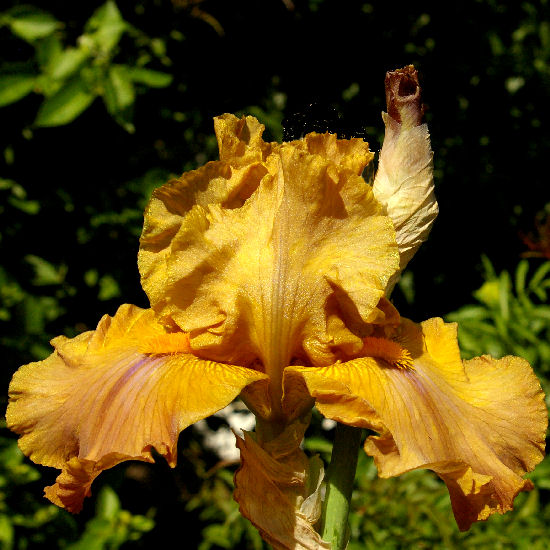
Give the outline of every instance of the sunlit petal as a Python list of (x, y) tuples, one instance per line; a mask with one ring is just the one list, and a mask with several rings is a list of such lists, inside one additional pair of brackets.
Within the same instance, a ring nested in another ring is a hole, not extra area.
[(10, 403), (6, 415), (9, 428), (20, 434), (19, 447), (35, 462), (64, 470), (56, 487), (47, 492), (55, 501), (55, 493), (71, 510), (77, 510), (91, 483), (101, 470), (127, 459), (151, 461), (153, 448), (175, 466), (178, 434), (188, 425), (212, 414), (232, 401), (246, 385), (266, 376), (250, 369), (202, 360), (191, 354), (188, 339), (180, 333), (170, 334), (156, 321), (153, 312), (132, 306), (122, 306), (114, 317), (104, 316), (95, 331), (87, 332), (71, 340), (61, 337), (53, 341), (56, 350), (48, 359), (21, 367), (14, 376), (10, 388)]
[(432, 319), (419, 325), (403, 320), (402, 333), (396, 342), (409, 352), (413, 359), (412, 368), (400, 368), (383, 358), (363, 357), (326, 368), (291, 367), (287, 369), (288, 385), (295, 376), (315, 399), (318, 409), (328, 417), (347, 424), (371, 428), (381, 434), (367, 439), (365, 450), (373, 456), (382, 477), (394, 476), (416, 468), (431, 468), (447, 482), (458, 526), (466, 530), (473, 521), (486, 519), (491, 513), (509, 511), (518, 492), (532, 488), (531, 482), (521, 477), (543, 459), (547, 414), (540, 385), (527, 362), (519, 358), (509, 357), (497, 360), (485, 356), (461, 363), (456, 343), (456, 329), (454, 325), (446, 325), (439, 319)]
[[(184, 175), (180, 180), (156, 191), (149, 207), (141, 242), (140, 263), (143, 285), (155, 310), (162, 317), (190, 334), (193, 347), (202, 356), (244, 365), (257, 359), (272, 377), (297, 356), (307, 357), (313, 364), (324, 365), (334, 362), (333, 348), (339, 344), (357, 346), (360, 342), (349, 326), (365, 324), (380, 316), (377, 306), (385, 292), (387, 283), (398, 267), (398, 252), (390, 219), (382, 214), (370, 187), (358, 174), (372, 156), (363, 140), (338, 141), (334, 136), (313, 134), (300, 141), (283, 144), (264, 144), (259, 137), (262, 127), (248, 119), (239, 119), (226, 115), (216, 122), (222, 161), (210, 164), (208, 168)], [(198, 196), (197, 190), (211, 187), (222, 191), (191, 199), (183, 195)]]

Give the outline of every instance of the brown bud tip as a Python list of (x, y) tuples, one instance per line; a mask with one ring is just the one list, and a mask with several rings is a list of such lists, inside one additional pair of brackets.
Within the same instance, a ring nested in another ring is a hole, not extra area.
[(385, 80), (386, 101), (388, 114), (395, 120), (407, 127), (413, 127), (421, 124), (424, 110), (421, 100), (421, 91), (417, 72), (413, 65), (409, 65), (403, 68), (393, 71), (387, 72)]

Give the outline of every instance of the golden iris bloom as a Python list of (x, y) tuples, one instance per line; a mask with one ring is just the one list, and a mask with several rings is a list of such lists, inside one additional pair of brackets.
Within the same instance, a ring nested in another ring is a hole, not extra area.
[(401, 318), (387, 297), (400, 273), (428, 233), (436, 215), (429, 136), (423, 123), (416, 72), (410, 67), (387, 75), (386, 134), (375, 182), (364, 181), (362, 172), (373, 156), (364, 141), (314, 133), (288, 143), (267, 143), (261, 138), (264, 127), (255, 118), (224, 115), (214, 119), (221, 158), (156, 189), (146, 211), (138, 262), (143, 287), (149, 298), (150, 310), (123, 304), (113, 317), (103, 316), (96, 329), (71, 339), (60, 336), (52, 341), (55, 351), (48, 359), (21, 367), (12, 379), (7, 417), (9, 428), (21, 435), (19, 448), (35, 462), (62, 470), (55, 484), (44, 491), (51, 502), (77, 513), (99, 472), (127, 460), (151, 461), (153, 448), (174, 466), (179, 433), (187, 426), (218, 411), (240, 395), (258, 418), (257, 432), (236, 440), (244, 459), (236, 478), (236, 496), (243, 512), (277, 548), (329, 548), (312, 527), (319, 516), (321, 465), (306, 458), (299, 447), (313, 404), (328, 419), (378, 432), (366, 440), (365, 451), (373, 457), (382, 478), (420, 468), (432, 469), (446, 482), (459, 528), (466, 529), (474, 522), (511, 509), (515, 496), (533, 485), (522, 477), (543, 459), (547, 414), (540, 385), (527, 362), (517, 357), (460, 359), (455, 326), (434, 318), (419, 324)]

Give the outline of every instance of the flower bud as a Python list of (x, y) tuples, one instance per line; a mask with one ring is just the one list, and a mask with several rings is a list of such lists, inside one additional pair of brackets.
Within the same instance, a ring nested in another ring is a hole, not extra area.
[[(383, 113), (383, 119), (386, 127), (384, 140), (379, 159), (379, 166), (373, 185), (373, 191), (376, 198), (383, 206), (386, 213), (393, 222), (400, 254), (400, 271), (402, 271), (422, 243), (427, 239), (429, 232), (438, 212), (438, 208), (434, 193), (432, 153), (427, 125), (421, 123), (424, 110), (421, 100), (421, 92), (417, 73), (413, 66), (409, 66), (387, 73), (385, 82), (387, 107), (387, 113)], [(395, 279), (389, 289), (396, 283)]]

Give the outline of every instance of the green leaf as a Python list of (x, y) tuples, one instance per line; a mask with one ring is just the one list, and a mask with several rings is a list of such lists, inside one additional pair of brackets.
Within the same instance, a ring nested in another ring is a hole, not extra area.
[(507, 271), (503, 271), (499, 278), (499, 299), (500, 311), (502, 316), (505, 320), (509, 319), (510, 292), (510, 277)]
[(111, 275), (107, 274), (100, 278), (99, 282), (99, 286), (98, 299), (102, 301), (111, 299), (120, 296), (121, 293), (120, 288), (117, 282)]
[(33, 281), (33, 285), (37, 286), (54, 285), (60, 284), (64, 281), (67, 270), (65, 266), (57, 267), (53, 265), (43, 258), (33, 255), (27, 255), (24, 260), (33, 267), (35, 274)]
[(86, 31), (93, 31), (103, 27), (120, 23), (124, 21), (120, 12), (116, 4), (113, 0), (109, 0), (96, 10), (87, 22), (85, 27)]
[(526, 284), (525, 286), (526, 280), (526, 276), (529, 268), (529, 264), (527, 260), (524, 259), (519, 262), (515, 274), (515, 281), (516, 293), (519, 295), (523, 295), (525, 292)]
[(24, 310), (25, 330), (26, 334), (37, 335), (42, 334), (47, 320), (46, 315), (47, 308), (56, 306), (52, 301), (54, 299), (47, 300), (46, 297), (36, 297), (28, 294), (23, 301)]
[(51, 60), (48, 67), (48, 71), (50, 76), (55, 79), (65, 79), (73, 75), (90, 56), (91, 54), (89, 50), (85, 48), (74, 48), (70, 47), (62, 51)]
[(108, 77), (108, 81), (106, 85), (106, 95), (110, 98), (107, 102), (107, 108), (112, 114), (130, 107), (135, 102), (135, 92), (133, 84), (130, 78), (126, 67), (121, 65), (114, 65), (109, 68)]
[(108, 112), (113, 116), (117, 123), (124, 127), (124, 129), (130, 133), (134, 132), (135, 128), (132, 122), (132, 107), (135, 100), (135, 92), (133, 83), (128, 74), (127, 67), (123, 65), (114, 65), (109, 68), (108, 75), (104, 83), (104, 89), (103, 98)]
[(46, 37), (50, 35), (63, 25), (50, 14), (33, 8), (30, 8), (24, 11), (18, 10), (19, 13), (12, 11), (9, 16), (8, 23), (12, 32), (21, 38), (29, 42)]
[(539, 285), (541, 286), (534, 287), (533, 286), (532, 291), (542, 302), (546, 302), (547, 298), (547, 294), (543, 285)]
[(532, 316), (538, 318), (550, 321), (550, 306), (545, 306), (541, 305), (533, 309), (531, 313)]
[(533, 334), (530, 330), (523, 327), (519, 323), (514, 323), (512, 326), (514, 332), (521, 338), (535, 345), (539, 344), (539, 341), (535, 334)]
[(202, 532), (203, 537), (210, 545), (206, 547), (209, 548), (213, 545), (216, 545), (222, 548), (228, 549), (231, 548), (231, 544), (229, 540), (229, 534), (231, 527), (228, 525), (213, 524), (206, 527)]
[(493, 308), (498, 306), (499, 302), (500, 294), (500, 288), (499, 281), (494, 279), (489, 279), (477, 290), (473, 294), (479, 301), (488, 306)]
[(154, 528), (155, 524), (154, 520), (148, 517), (140, 515), (137, 515), (132, 517), (130, 524), (131, 528), (136, 531), (142, 533), (148, 532)]
[(535, 273), (529, 282), (529, 287), (533, 292), (540, 285), (543, 280), (548, 274), (550, 271), (550, 262), (545, 262), (539, 266)]
[(96, 515), (99, 517), (110, 520), (114, 520), (121, 509), (120, 501), (114, 490), (105, 484), (100, 491), (97, 498), (96, 509)]
[(7, 200), (11, 205), (25, 213), (31, 215), (37, 214), (40, 210), (40, 205), (39, 201), (33, 200), (23, 200), (16, 197), (11, 197)]
[(497, 276), (496, 272), (491, 262), (487, 256), (486, 255), (482, 255), (481, 259), (484, 271), (484, 278), (487, 280), (495, 279)]
[(117, 548), (119, 546), (109, 545), (111, 536), (113, 533), (113, 525), (109, 520), (99, 517), (94, 517), (86, 523), (86, 527), (79, 540), (67, 546), (67, 550), (106, 550), (111, 547)]
[(36, 79), (36, 75), (24, 74), (17, 75), (0, 75), (0, 107), (13, 103), (20, 100), (31, 92), (34, 87)]
[(122, 35), (130, 26), (124, 20), (114, 1), (109, 0), (102, 6), (96, 10), (86, 24), (85, 28), (88, 35), (96, 44), (102, 50), (108, 53), (117, 45)]
[(76, 79), (62, 88), (52, 96), (45, 99), (40, 107), (35, 121), (35, 125), (41, 127), (50, 127), (64, 125), (70, 123), (84, 111), (88, 108), (95, 98), (95, 95), (89, 90), (81, 79)]
[(63, 48), (63, 45), (59, 37), (55, 35), (49, 35), (49, 36), (39, 41), (35, 45), (36, 57), (41, 68), (46, 71), (53, 61), (61, 52)]
[(14, 186), (17, 185), (16, 182), (10, 179), (2, 178), (0, 178), (0, 190), (6, 190), (10, 189)]
[(316, 436), (311, 436), (304, 440), (304, 446), (308, 451), (313, 452), (330, 454), (333, 446), (331, 442), (326, 439), (327, 438)]
[(2, 514), (0, 517), (0, 547), (7, 550), (13, 548), (14, 538), (14, 528), (9, 516)]
[(128, 69), (128, 74), (131, 80), (134, 82), (146, 85), (153, 88), (161, 88), (169, 86), (173, 80), (173, 76), (170, 74), (158, 71), (137, 67), (133, 67)]
[(489, 311), (483, 306), (471, 305), (461, 307), (458, 311), (448, 315), (447, 318), (450, 321), (462, 322), (466, 320), (482, 320), (488, 318), (490, 315)]

